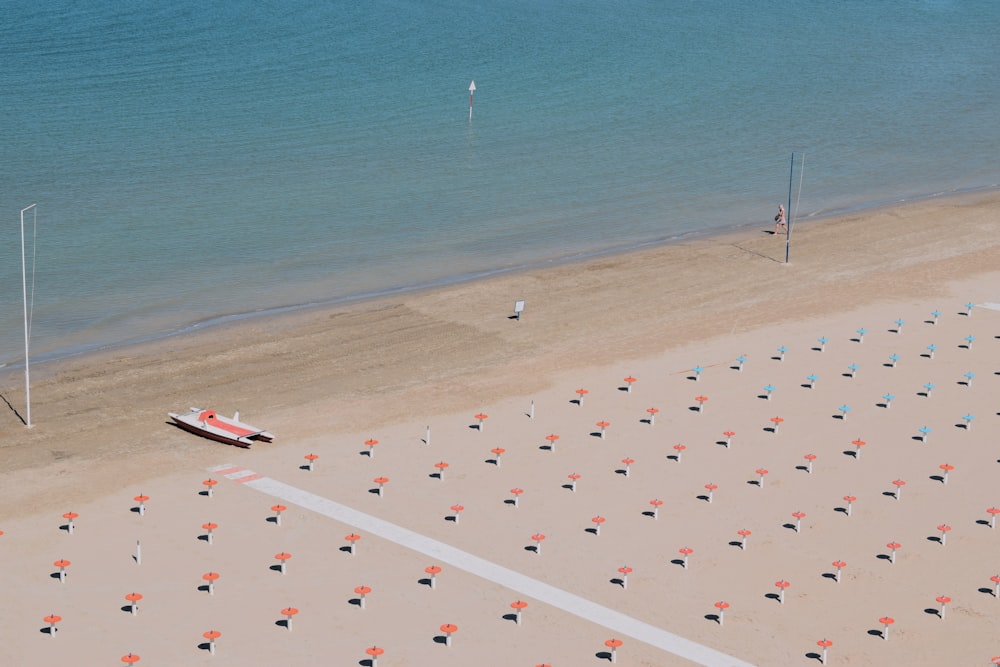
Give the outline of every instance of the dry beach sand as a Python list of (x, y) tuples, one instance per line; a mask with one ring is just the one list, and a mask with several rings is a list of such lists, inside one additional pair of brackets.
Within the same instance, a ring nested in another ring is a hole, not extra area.
[[(797, 227), (787, 267), (783, 239), (755, 229), (361, 303), (215, 327), (199, 333), (32, 367), (32, 430), (23, 428), (24, 378), (13, 369), (0, 376), (0, 393), (13, 408), (0, 413), (0, 548), (6, 613), (2, 649), (10, 665), (113, 665), (131, 650), (147, 665), (371, 665), (365, 647), (380, 646), (378, 665), (600, 665), (611, 659), (605, 640), (618, 637), (617, 665), (819, 665), (821, 639), (829, 638), (829, 665), (986, 664), (999, 653), (1000, 601), (993, 595), (1000, 538), (986, 509), (999, 506), (997, 428), (1000, 415), (1000, 298), (1000, 192), (982, 192), (870, 210)], [(194, 437), (166, 424), (166, 412), (207, 406), (270, 429), (277, 442), (243, 451)], [(522, 321), (509, 319), (515, 298), (528, 301)], [(124, 596), (134, 590), (144, 596), (134, 617)], [(279, 624), (288, 606), (298, 608), (291, 631)], [(202, 632), (221, 631), (211, 656)], [(55, 573), (58, 559), (70, 560), (64, 584)], [(280, 551), (291, 554), (285, 575), (276, 570)], [(219, 480), (211, 497), (199, 493), (210, 476)], [(133, 510), (140, 493), (149, 496), (144, 516)], [(209, 596), (202, 574), (221, 574)], [(53, 638), (43, 617), (62, 616)], [(312, 471), (301, 469), (309, 452), (320, 455)], [(510, 603), (527, 601), (518, 625)], [(447, 646), (440, 625), (458, 626)], [(432, 589), (425, 567), (441, 566)], [(344, 536), (361, 534), (352, 556)], [(362, 609), (356, 586), (371, 587)], [(78, 513), (70, 535), (63, 513)], [(271, 506), (287, 505), (278, 526)], [(880, 617), (895, 619), (886, 639)], [(219, 524), (209, 545), (205, 522)], [(680, 548), (693, 548), (685, 569)], [(951, 598), (942, 616), (938, 595)], [(715, 602), (730, 604), (720, 620)], [(374, 478), (388, 477), (380, 496)]]

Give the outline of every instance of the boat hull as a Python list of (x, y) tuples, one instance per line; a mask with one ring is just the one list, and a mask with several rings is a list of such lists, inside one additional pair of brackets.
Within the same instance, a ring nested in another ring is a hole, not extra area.
[(177, 426), (189, 432), (211, 440), (244, 448), (248, 448), (256, 442), (270, 443), (273, 438), (272, 434), (240, 422), (217, 415), (214, 411), (192, 408), (188, 414), (167, 413), (173, 423)]

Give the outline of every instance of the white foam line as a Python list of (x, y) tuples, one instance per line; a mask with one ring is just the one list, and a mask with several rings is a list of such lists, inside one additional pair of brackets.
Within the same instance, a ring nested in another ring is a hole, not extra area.
[(325, 516), (431, 557), (436, 560), (453, 566), (602, 626), (706, 667), (755, 667), (751, 664), (619, 612), (423, 535), (323, 497), (267, 477), (245, 482), (246, 486)]

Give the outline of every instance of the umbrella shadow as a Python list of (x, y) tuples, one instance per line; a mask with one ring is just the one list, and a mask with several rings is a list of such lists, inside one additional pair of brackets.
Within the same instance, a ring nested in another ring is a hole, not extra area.
[(361, 598), (355, 597), (353, 598), (349, 598), (347, 601), (349, 605), (351, 605), (356, 606), (360, 608), (361, 606)]
[(821, 576), (825, 578), (827, 578), (836, 581), (837, 577), (838, 576), (834, 573), (830, 572), (823, 572)]
[(140, 507), (136, 506), (134, 506), (129, 508), (129, 511), (133, 513), (139, 514), (141, 510), (140, 511)]
[(278, 517), (276, 516), (268, 516), (263, 519), (267, 522), (277, 524), (278, 522)]
[(940, 536), (934, 535), (930, 535), (932, 536), (927, 536), (927, 541), (937, 542), (938, 544), (942, 543), (942, 539)]
[(377, 487), (373, 488), (368, 488), (368, 493), (377, 495), (381, 495), (381, 490)]
[(630, 390), (629, 386), (619, 386), (617, 389), (622, 392), (629, 392)]
[(484, 459), (484, 463), (491, 464), (498, 466), (499, 464), (497, 459), (495, 458)]
[(804, 465), (798, 465), (794, 467), (796, 468), (794, 469), (804, 471), (808, 473), (810, 471), (809, 470), (808, 466)]
[(888, 409), (888, 404), (884, 402), (878, 402), (877, 404), (876, 402), (876, 407), (882, 408), (884, 409)]
[(834, 414), (830, 416), (834, 419), (841, 420), (845, 420), (845, 416), (842, 414)]
[(852, 457), (856, 459), (858, 458), (858, 453), (854, 450), (843, 450), (842, 453), (843, 455)]
[(202, 534), (197, 536), (197, 539), (201, 541), (208, 542), (210, 537), (206, 534)]
[(705, 614), (704, 618), (707, 620), (713, 621), (720, 625), (721, 625), (721, 619), (719, 615), (714, 613)]
[(956, 382), (958, 383), (957, 384), (961, 386), (969, 386), (969, 382), (964, 380), (960, 380)]
[(733, 546), (741, 549), (741, 551), (743, 547), (743, 543), (739, 540), (734, 540), (727, 543), (731, 546)]
[(761, 484), (759, 480), (755, 479), (750, 479), (752, 480), (748, 480), (745, 482), (749, 485), (761, 486)]
[(649, 425), (652, 425), (652, 419), (648, 418), (642, 418), (639, 420), (641, 424), (642, 423)]
[(889, 561), (893, 560), (889, 554), (886, 554), (881, 553), (876, 555), (876, 558), (883, 560)]
[(599, 651), (595, 653), (595, 657), (602, 660), (606, 660), (610, 662), (612, 661), (612, 653), (608, 651)]
[(528, 545), (524, 547), (524, 550), (527, 551), (531, 552), (538, 553), (538, 549), (539, 550), (537, 545)]
[(763, 595), (767, 599), (772, 599), (780, 602), (780, 597), (778, 594), (774, 593), (767, 593)]
[(437, 635), (432, 638), (433, 643), (441, 644), (443, 645), (448, 643), (448, 638), (443, 635)]
[(882, 638), (883, 639), (885, 638), (882, 630), (878, 629), (871, 629), (867, 631), (868, 635)]
[(772, 426), (767, 426), (762, 429), (762, 430), (766, 432), (775, 433), (775, 428)]
[(614, 471), (616, 475), (617, 474), (627, 477), (629, 476), (629, 472), (627, 470), (623, 469), (617, 469)]
[(989, 520), (979, 519), (977, 521), (976, 519), (976, 524), (985, 526), (989, 527), (991, 525)]
[(373, 458), (373, 452), (370, 450), (362, 450), (357, 453), (361, 456), (366, 456), (370, 458)]
[(625, 587), (625, 583), (623, 579), (618, 577), (614, 577), (609, 580), (609, 584), (610, 583), (614, 585), (617, 585), (624, 589)]
[(679, 461), (679, 456), (677, 455), (667, 455), (667, 457), (666, 457), (668, 460)]
[(288, 627), (289, 623), (287, 619), (282, 619), (275, 621), (275, 625), (279, 627), (289, 628)]
[(684, 565), (684, 561), (683, 559), (675, 558), (670, 561), (671, 564), (680, 565), (683, 569)]
[(792, 523), (785, 523), (781, 526), (784, 528), (792, 530), (796, 532), (798, 532), (796, 529), (796, 525)]
[(642, 512), (642, 515), (645, 516), (650, 517), (654, 517), (655, 519), (656, 514), (652, 511), (647, 510)]
[(281, 565), (277, 564), (273, 564), (269, 566), (269, 570), (277, 572), (281, 572), (282, 568)]
[(708, 495), (702, 494), (695, 497), (698, 499), (701, 500), (708, 502), (712, 502), (711, 501)]
[(701, 412), (701, 407), (699, 406), (689, 406), (689, 411), (696, 412)]
[(562, 487), (564, 489), (571, 490), (571, 492), (574, 488), (575, 487), (571, 484), (567, 483), (568, 484), (563, 484)]
[(206, 490), (201, 490), (197, 492), (199, 496), (205, 496), (205, 497), (209, 496), (209, 492)]
[[(375, 664), (374, 660), (370, 658), (361, 659), (358, 664), (362, 667), (373, 667)], [(512, 317), (507, 319), (514, 319)]]
[(448, 521), (455, 523), (458, 523), (458, 519), (456, 515), (452, 514), (448, 515), (444, 515), (443, 520)]
[(959, 423), (955, 424), (956, 429), (957, 428), (968, 430), (969, 430), (970, 425), (966, 423)]
[(803, 383), (799, 385), (801, 386), (799, 387), (806, 389), (814, 389), (814, 385), (810, 383)]
[(210, 651), (211, 649), (211, 644), (208, 642), (202, 642), (197, 645), (198, 650)]
[(120, 609), (123, 613), (124, 612), (131, 614), (132, 608), (130, 604), (127, 604), (122, 606), (121, 605)]
[(569, 404), (581, 405), (581, 399), (577, 398), (576, 398), (569, 400)]
[(811, 651), (804, 653), (804, 657), (811, 659), (814, 659), (818, 661), (823, 665), (823, 659), (821, 654)]
[(201, 592), (208, 592), (210, 588), (208, 584), (202, 584), (197, 586), (197, 590)]
[(593, 527), (589, 527), (584, 529), (585, 531), (594, 535), (598, 535), (598, 530)]
[(67, 523), (68, 524), (63, 524), (59, 526), (59, 529), (68, 533), (69, 531), (69, 524)]
[(978, 592), (992, 596), (995, 596), (994, 589), (987, 587), (981, 587), (977, 589)]
[[(310, 466), (308, 464), (304, 464), (299, 466), (299, 469), (302, 470), (308, 471), (310, 470)], [(208, 495), (207, 492), (201, 492), (203, 496), (204, 495)]]
[(517, 502), (513, 499), (508, 498), (503, 500), (503, 503), (507, 505), (514, 506)]
[(834, 511), (842, 513), (846, 515), (848, 514), (847, 508), (845, 507), (836, 507), (835, 506)]
[(476, 423), (477, 424), (472, 424), (468, 425), (468, 428), (473, 430), (482, 431), (482, 428), (480, 424)]
[[(53, 572), (50, 574), (50, 578), (57, 579), (61, 578), (60, 577), (60, 573), (58, 572)], [(68, 572), (67, 575), (68, 577)]]
[(937, 481), (943, 483), (944, 483), (944, 477), (941, 475), (932, 475), (928, 477), (930, 480)]
[(432, 580), (428, 577), (422, 577), (424, 578), (419, 578), (417, 581), (418, 585), (424, 585), (428, 587), (432, 587)]
[(894, 499), (898, 500), (898, 495), (893, 491), (885, 491), (881, 493), (883, 496), (890, 497)]
[(546, 451), (551, 451), (555, 448), (550, 444), (543, 444), (538, 447), (538, 449)]
[(501, 616), (502, 620), (511, 621), (517, 624), (517, 614), (513, 613), (506, 613)]
[(925, 614), (938, 616), (940, 619), (941, 615), (940, 610), (936, 608), (926, 608), (923, 610)]
[(591, 436), (594, 437), (602, 438), (603, 436), (601, 432), (599, 431), (595, 431), (590, 433)]
[(441, 473), (439, 472), (435, 472), (428, 474), (429, 479), (430, 478), (434, 478), (439, 479), (441, 478)]
[(352, 553), (352, 547), (347, 545), (339, 547), (339, 551), (347, 553)]

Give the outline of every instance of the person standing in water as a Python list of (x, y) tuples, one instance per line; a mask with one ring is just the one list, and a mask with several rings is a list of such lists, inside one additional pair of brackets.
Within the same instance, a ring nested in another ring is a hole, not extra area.
[(786, 214), (784, 206), (781, 204), (779, 204), (778, 211), (774, 218), (775, 222), (775, 229), (774, 233), (777, 234), (779, 230), (787, 230), (786, 219)]

